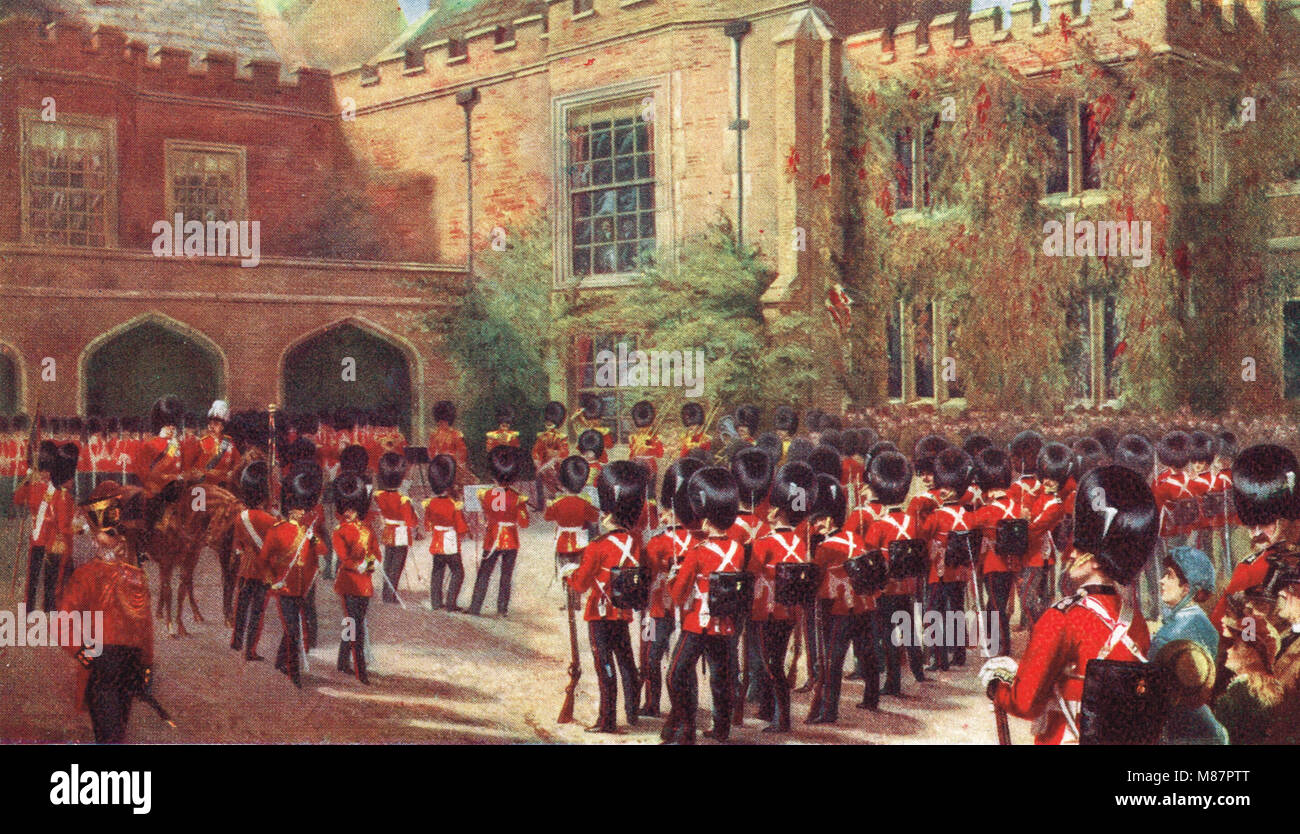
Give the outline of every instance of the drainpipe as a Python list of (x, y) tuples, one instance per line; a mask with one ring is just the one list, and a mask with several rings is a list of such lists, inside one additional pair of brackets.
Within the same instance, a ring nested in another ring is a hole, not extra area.
[(463, 108), (465, 116), (465, 151), (463, 159), (466, 165), (467, 191), (467, 277), (472, 284), (474, 277), (474, 255), (473, 248), (474, 226), (472, 173), (471, 111), (480, 99), (477, 88), (472, 87), (456, 93), (456, 103)]
[(751, 23), (746, 20), (738, 20), (727, 23), (723, 33), (734, 41), (735, 105), (736, 118), (728, 128), (736, 131), (737, 207), (737, 224), (736, 237), (738, 249), (743, 246), (744, 232), (744, 171), (743, 140), (744, 132), (749, 126), (749, 122), (742, 118), (741, 42), (751, 29)]

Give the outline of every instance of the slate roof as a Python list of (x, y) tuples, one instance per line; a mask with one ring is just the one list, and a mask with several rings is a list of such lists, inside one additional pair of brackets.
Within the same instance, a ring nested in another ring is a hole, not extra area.
[(509, 23), (515, 19), (546, 12), (546, 0), (439, 0), (434, 0), (429, 11), (410, 25), (402, 34), (375, 57), (375, 61), (403, 54), (410, 47), (420, 48), (444, 38), (460, 37), (471, 31)]

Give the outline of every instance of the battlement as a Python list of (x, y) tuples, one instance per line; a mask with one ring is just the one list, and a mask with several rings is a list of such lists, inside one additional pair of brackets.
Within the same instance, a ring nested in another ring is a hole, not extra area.
[(234, 54), (212, 50), (200, 55), (169, 45), (152, 45), (131, 37), (120, 28), (107, 25), (91, 26), (70, 17), (52, 23), (19, 14), (0, 21), (0, 43), (8, 56), (7, 65), (11, 70), (26, 68), (36, 72), (53, 72), (68, 76), (83, 75), (118, 81), (139, 89), (207, 98), (259, 102), (316, 111), (333, 110), (333, 94), (330, 74), (326, 70), (299, 66), (289, 71), (278, 62), (264, 59), (239, 60)]
[(1025, 70), (1047, 67), (1067, 57), (1071, 41), (1077, 37), (1089, 37), (1104, 57), (1129, 55), (1140, 42), (1158, 51), (1175, 51), (1184, 44), (1204, 57), (1215, 57), (1216, 51), (1230, 60), (1234, 52), (1233, 39), (1248, 31), (1263, 32), (1276, 13), (1262, 0), (1247, 3), (1218, 0), (1093, 0), (1086, 14), (1081, 0), (1016, 0), (1007, 14), (1000, 8), (991, 8), (968, 14), (954, 12), (902, 23), (890, 30), (876, 29), (845, 38), (845, 61), (862, 70), (890, 71), (916, 62), (942, 60), (962, 51), (989, 51), (1003, 56)]

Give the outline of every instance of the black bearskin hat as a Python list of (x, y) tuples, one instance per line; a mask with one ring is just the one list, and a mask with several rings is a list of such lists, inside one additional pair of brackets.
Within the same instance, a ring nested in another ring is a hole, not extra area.
[(1119, 440), (1113, 455), (1114, 463), (1129, 468), (1149, 480), (1152, 476), (1155, 463), (1155, 451), (1148, 439), (1139, 434), (1128, 434)]
[(290, 468), (283, 478), (281, 484), (281, 505), (284, 512), (296, 509), (307, 510), (312, 508), (319, 499), (323, 483), (323, 474), (321, 468), (313, 461), (299, 461)]
[(959, 498), (967, 491), (973, 478), (973, 463), (971, 457), (964, 451), (955, 447), (949, 447), (940, 452), (934, 459), (934, 482), (936, 487), (952, 490)]
[(367, 481), (357, 473), (343, 473), (333, 483), (334, 500), (336, 513), (341, 517), (348, 509), (355, 511), (358, 518), (364, 518), (369, 510), (371, 502), (371, 495)]
[[(858, 429), (848, 429), (840, 432), (840, 444), (838, 448), (841, 453), (844, 457), (850, 457), (865, 453), (865, 447), (860, 447), (860, 441), (861, 435)], [(822, 440), (825, 442), (825, 435)]]
[(316, 459), (316, 447), (314, 442), (306, 436), (299, 436), (290, 444), (282, 450), (282, 458), (285, 464), (291, 464), (301, 460), (306, 461)]
[(1159, 531), (1159, 516), (1152, 491), (1142, 476), (1123, 466), (1109, 465), (1096, 468), (1084, 475), (1078, 484), (1074, 524), (1074, 547), (1078, 552), (1093, 554), (1104, 573), (1120, 583), (1128, 585), (1136, 579), (1155, 548)]
[(661, 487), (659, 506), (663, 509), (670, 510), (675, 514), (680, 524), (687, 526), (693, 525), (697, 519), (692, 512), (690, 502), (686, 493), (686, 487), (692, 475), (704, 468), (704, 463), (695, 458), (687, 457), (680, 459), (669, 466), (665, 473)]
[(745, 404), (740, 406), (736, 411), (734, 419), (737, 426), (743, 426), (747, 428), (751, 436), (757, 436), (760, 418), (760, 411), (756, 406), (749, 404)]
[(1072, 449), (1076, 458), (1075, 476), (1079, 477), (1092, 469), (1107, 463), (1107, 453), (1103, 445), (1096, 439), (1089, 437), (1085, 437), (1074, 443)]
[(380, 456), (377, 465), (376, 481), (379, 489), (394, 490), (399, 489), (405, 477), (407, 468), (406, 462), (402, 456), (393, 452), (389, 452)]
[(58, 445), (51, 470), (51, 482), (56, 486), (61, 486), (74, 478), (76, 474), (78, 461), (80, 453), (80, 446), (74, 442), (68, 442)]
[(845, 454), (844, 447), (845, 443), (844, 438), (844, 433), (838, 429), (828, 428), (822, 431), (820, 438), (820, 443), (833, 449), (841, 455)]
[(980, 452), (995, 445), (990, 437), (977, 433), (969, 435), (963, 442), (962, 448), (973, 460), (978, 457)]
[(1230, 431), (1222, 431), (1217, 435), (1215, 452), (1216, 456), (1222, 457), (1231, 462), (1236, 458), (1238, 450), (1237, 443), (1238, 445), (1237, 435)]
[(1035, 472), (1040, 479), (1055, 481), (1058, 485), (1063, 486), (1073, 472), (1075, 460), (1074, 454), (1070, 448), (1060, 443), (1052, 442), (1047, 444), (1040, 450), (1036, 463)]
[(1262, 444), (1247, 448), (1238, 455), (1233, 470), (1233, 498), (1240, 521), (1247, 526), (1265, 525), (1279, 519), (1294, 519), (1300, 516), (1300, 501), (1296, 499), (1297, 482), (1300, 477), (1296, 456), (1288, 449), (1279, 445)]
[(552, 424), (558, 427), (563, 425), (567, 414), (567, 410), (564, 404), (557, 401), (551, 401), (543, 408), (543, 415), (544, 421)]
[(1108, 427), (1103, 426), (1094, 430), (1091, 435), (1104, 449), (1107, 456), (1113, 457), (1120, 438), (1115, 431)]
[(340, 471), (365, 472), (369, 469), (369, 454), (363, 446), (356, 444), (352, 444), (345, 447), (340, 453)]
[(435, 403), (433, 407), (433, 415), (435, 422), (444, 422), (449, 425), (453, 425), (456, 418), (456, 406), (450, 401), (443, 400)]
[(910, 490), (913, 478), (913, 469), (906, 457), (896, 450), (883, 449), (873, 452), (867, 472), (867, 483), (878, 501), (887, 506), (901, 505)]
[(494, 481), (502, 485), (509, 485), (524, 473), (523, 451), (517, 447), (501, 445), (493, 448), (488, 455), (489, 470), (492, 474)]
[(612, 462), (602, 468), (595, 483), (601, 511), (612, 516), (616, 524), (625, 528), (631, 528), (636, 525), (645, 506), (647, 479), (648, 472), (644, 467), (626, 460)]
[(1164, 435), (1157, 444), (1157, 458), (1162, 465), (1176, 469), (1180, 469), (1186, 466), (1190, 460), (1191, 450), (1191, 438), (1184, 432), (1177, 429)]
[(1040, 451), (1045, 442), (1043, 437), (1039, 432), (1032, 430), (1026, 430), (1015, 435), (1008, 447), (1013, 468), (1020, 473), (1028, 472), (1033, 470)]
[(799, 424), (798, 415), (792, 407), (785, 405), (781, 405), (774, 410), (773, 419), (773, 424), (774, 430), (780, 431), (784, 431), (791, 435), (796, 434)]
[(974, 459), (976, 481), (981, 491), (1004, 490), (1010, 487), (1012, 480), (1012, 474), (1009, 455), (1003, 450), (995, 446), (982, 449)]
[(588, 392), (581, 394), (580, 399), (581, 408), (585, 415), (589, 419), (597, 419), (604, 415), (604, 404), (602, 400), (594, 394)]
[(734, 476), (725, 468), (713, 466), (706, 466), (694, 473), (686, 485), (686, 496), (690, 506), (691, 515), (697, 519), (706, 520), (719, 530), (726, 531), (733, 525), (738, 514), (738, 490)]
[(783, 451), (781, 438), (773, 432), (765, 432), (755, 437), (755, 447), (763, 450), (772, 457), (774, 464), (780, 460)]
[(656, 410), (653, 404), (647, 400), (642, 400), (633, 405), (631, 412), (631, 418), (635, 426), (639, 428), (647, 427), (653, 424), (656, 416)]
[(185, 410), (181, 401), (173, 395), (167, 395), (157, 400), (151, 409), (150, 416), (152, 431), (156, 434), (165, 427), (169, 426), (180, 429), (183, 425)]
[(790, 524), (796, 525), (803, 521), (816, 503), (817, 475), (808, 464), (801, 462), (784, 464), (777, 472), (772, 485), (770, 499), (772, 507), (784, 512)]
[(847, 510), (847, 495), (839, 479), (823, 473), (818, 473), (816, 479), (816, 496), (810, 514), (810, 518), (815, 521), (821, 518), (830, 518), (836, 528), (841, 527), (845, 521)]
[(804, 413), (802, 421), (808, 433), (820, 433), (826, 426), (823, 425), (822, 420), (825, 415), (823, 411), (817, 408), (813, 408), (808, 410)]
[(562, 460), (558, 466), (558, 480), (563, 489), (570, 493), (578, 493), (587, 485), (590, 475), (590, 465), (587, 460), (578, 455), (573, 455)]
[(508, 404), (501, 404), (496, 407), (494, 411), (494, 420), (497, 425), (502, 423), (513, 424), (515, 417), (515, 411), (513, 407)]
[(917, 473), (922, 475), (934, 473), (934, 459), (938, 454), (949, 446), (948, 442), (942, 437), (935, 435), (928, 435), (918, 440), (913, 457), (913, 464)]
[(811, 455), (815, 448), (811, 441), (807, 438), (802, 436), (796, 436), (791, 439), (787, 448), (786, 457), (787, 462), (802, 461), (807, 461)]
[(768, 493), (771, 486), (774, 466), (771, 457), (765, 452), (757, 448), (750, 447), (740, 450), (731, 461), (731, 472), (735, 476), (740, 503), (752, 507), (761, 503)]
[[(88, 418), (85, 425), (87, 434), (92, 435), (103, 433), (103, 423), (99, 417), (93, 416)], [(7, 430), (7, 421), (5, 427), (0, 427), (0, 431)]]
[(36, 459), (38, 471), (43, 472), (53, 473), (55, 468), (58, 455), (58, 446), (53, 440), (42, 440), (38, 447)]
[(433, 457), (427, 467), (427, 473), (430, 489), (434, 495), (445, 495), (454, 487), (457, 466), (455, 458), (446, 454), (438, 454)]
[(598, 459), (604, 449), (604, 438), (602, 434), (595, 429), (589, 429), (582, 432), (577, 439), (577, 448), (579, 453), (593, 453)]
[(1215, 456), (1216, 442), (1214, 436), (1204, 431), (1193, 431), (1190, 437), (1190, 452), (1189, 457), (1192, 462), (1208, 464), (1212, 462)]
[(259, 508), (265, 504), (269, 497), (268, 466), (266, 460), (258, 460), (250, 463), (240, 471), (238, 482), (238, 492), (241, 499), (248, 508)]
[(695, 402), (687, 402), (682, 406), (680, 414), (682, 424), (687, 427), (694, 426), (702, 426), (705, 418), (705, 414), (702, 404)]
[(835, 449), (822, 443), (816, 447), (806, 460), (816, 473), (829, 475), (838, 481), (842, 475), (841, 457)]

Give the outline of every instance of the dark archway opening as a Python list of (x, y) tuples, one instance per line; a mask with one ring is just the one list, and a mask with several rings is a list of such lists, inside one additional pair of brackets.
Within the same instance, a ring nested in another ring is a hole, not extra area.
[(101, 416), (145, 416), (158, 398), (171, 393), (180, 398), (190, 413), (206, 414), (213, 400), (219, 398), (221, 387), (221, 365), (219, 357), (195, 340), (154, 322), (145, 322), (116, 335), (97, 348), (86, 362), (86, 414)]
[(7, 354), (5, 350), (0, 347), (0, 415), (11, 415), (19, 411), (20, 395), (19, 389), (20, 377), (18, 365), (15, 359)]
[(292, 413), (331, 411), (342, 408), (355, 408), (379, 414), (391, 414), (406, 437), (411, 438), (412, 398), (411, 376), (408, 359), (401, 348), (352, 324), (340, 324), (294, 347), (286, 356), (282, 373), (286, 410)]

